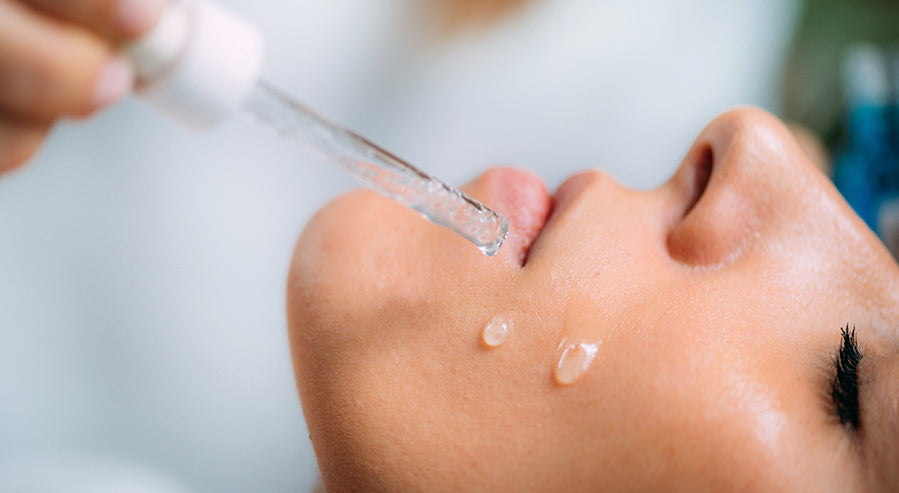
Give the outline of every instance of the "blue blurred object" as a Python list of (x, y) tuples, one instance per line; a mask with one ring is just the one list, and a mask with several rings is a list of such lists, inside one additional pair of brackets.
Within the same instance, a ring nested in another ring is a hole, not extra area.
[(897, 100), (899, 67), (899, 54), (896, 49), (888, 51), (872, 45), (855, 45), (847, 54), (844, 65), (844, 71), (847, 99), (847, 137), (844, 149), (836, 158), (834, 181), (838, 188), (859, 215), (880, 236), (895, 255), (899, 254), (899, 104)]

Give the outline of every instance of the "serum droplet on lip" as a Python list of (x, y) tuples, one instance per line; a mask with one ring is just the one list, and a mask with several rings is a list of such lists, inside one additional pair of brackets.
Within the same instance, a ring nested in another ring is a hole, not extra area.
[(501, 346), (507, 341), (512, 329), (512, 321), (508, 316), (502, 315), (497, 315), (486, 325), (482, 333), (482, 340), (487, 347), (494, 348)]
[(571, 343), (564, 341), (560, 347), (561, 353), (557, 362), (553, 369), (553, 375), (557, 384), (565, 386), (574, 384), (589, 368), (598, 351), (598, 343)]

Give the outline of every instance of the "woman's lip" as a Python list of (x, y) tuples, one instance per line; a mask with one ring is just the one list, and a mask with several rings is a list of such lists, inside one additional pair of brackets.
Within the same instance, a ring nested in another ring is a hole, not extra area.
[(509, 224), (509, 233), (502, 249), (520, 265), (524, 265), (528, 250), (542, 229), (551, 210), (551, 200), (541, 179), (532, 173), (510, 168), (494, 168), (486, 172), (481, 178), (482, 184), (487, 188), (490, 199), (488, 204), (504, 216)]
[(564, 181), (550, 198), (550, 210), (542, 224), (540, 229), (532, 237), (527, 247), (532, 248), (543, 232), (550, 228), (553, 222), (574, 202), (581, 192), (601, 175), (594, 171), (588, 171), (573, 175)]
[(594, 171), (586, 171), (574, 175), (565, 180), (557, 189), (552, 197), (553, 203), (553, 211), (551, 219), (568, 206), (579, 194), (584, 189), (593, 181), (597, 179), (598, 172)]
[(483, 174), (480, 182), (485, 185), (490, 198), (489, 205), (505, 217), (509, 225), (509, 234), (501, 250), (519, 265), (524, 267), (530, 249), (553, 220), (557, 217), (598, 177), (599, 173), (591, 171), (576, 174), (567, 179), (552, 196), (548, 195), (545, 185), (539, 177), (529, 172), (511, 168), (493, 168)]

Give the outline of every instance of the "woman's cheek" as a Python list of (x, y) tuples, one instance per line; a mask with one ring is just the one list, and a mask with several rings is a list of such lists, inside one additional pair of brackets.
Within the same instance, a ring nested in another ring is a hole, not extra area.
[(287, 306), (288, 322), (295, 354), (311, 345), (319, 345), (355, 336), (354, 331), (359, 331), (356, 322), (366, 316), (371, 317), (372, 307), (378, 304), (377, 297), (389, 291), (388, 285), (395, 277), (397, 259), (390, 245), (392, 239), (389, 229), (390, 208), (384, 208), (386, 200), (366, 191), (356, 191), (339, 197), (322, 208), (307, 224), (296, 245), (287, 282)]

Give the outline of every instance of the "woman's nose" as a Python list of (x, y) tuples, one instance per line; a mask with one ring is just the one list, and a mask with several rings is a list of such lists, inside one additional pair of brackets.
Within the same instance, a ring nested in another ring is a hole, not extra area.
[(717, 118), (702, 132), (676, 175), (664, 186), (680, 203), (683, 213), (670, 230), (667, 239), (668, 252), (673, 258), (691, 265), (730, 264), (757, 242), (762, 241), (785, 224), (795, 220), (807, 208), (808, 196), (822, 178), (798, 146), (787, 128), (773, 116), (761, 110), (746, 108), (730, 111)]

